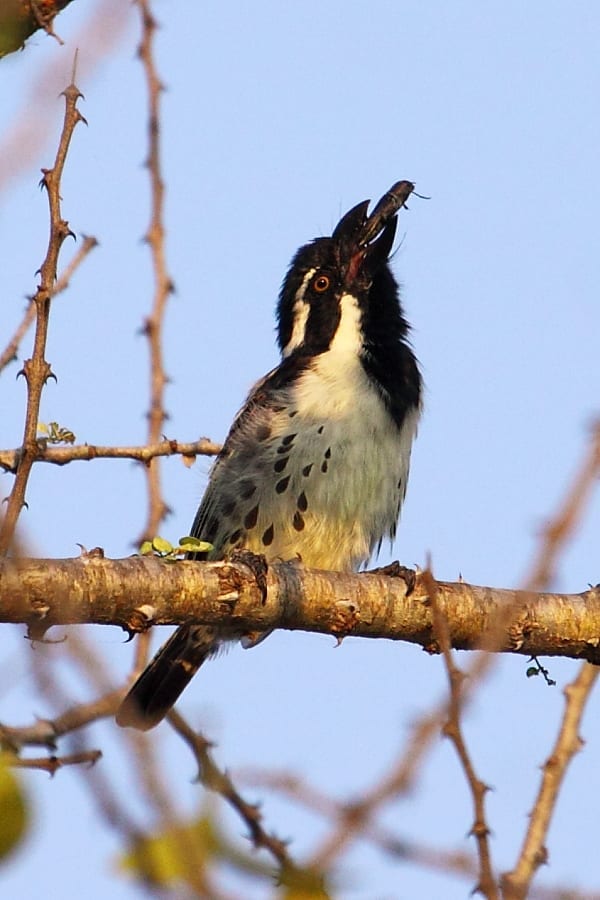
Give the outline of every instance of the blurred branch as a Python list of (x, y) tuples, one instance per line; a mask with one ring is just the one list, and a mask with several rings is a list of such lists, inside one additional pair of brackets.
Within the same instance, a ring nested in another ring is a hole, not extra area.
[(76, 765), (94, 765), (102, 756), (102, 752), (98, 750), (89, 750), (78, 753), (70, 754), (59, 757), (54, 755), (49, 757), (25, 758), (13, 757), (8, 760), (10, 765), (15, 768), (34, 769), (45, 771), (53, 775), (61, 768)]
[[(6, 122), (3, 133), (0, 137), (0, 191), (4, 190), (18, 176), (36, 164), (54, 130), (55, 120), (53, 111), (55, 98), (63, 88), (65, 79), (65, 53), (54, 52), (42, 67), (36, 68), (25, 94), (21, 108), (16, 110), (11, 122)], [(84, 8), (90, 13), (70, 39), (71, 48), (85, 48), (78, 62), (79, 79), (86, 85), (90, 85), (101, 64), (106, 62), (115, 51), (116, 44), (131, 16), (130, 5), (118, 0), (98, 0), (93, 4), (86, 3)]]
[(464, 675), (455, 664), (450, 644), (450, 636), (448, 622), (438, 605), (438, 591), (436, 582), (429, 568), (423, 573), (430, 599), (434, 632), (441, 648), (449, 685), (448, 717), (442, 732), (448, 737), (454, 746), (467, 781), (473, 801), (474, 813), (474, 820), (470, 833), (476, 839), (479, 863), (478, 883), (473, 889), (472, 894), (480, 894), (491, 900), (497, 900), (499, 894), (492, 866), (489, 839), (490, 831), (487, 821), (485, 809), (485, 797), (489, 788), (477, 775), (462, 729), (463, 695), (462, 691)]
[(214, 761), (210, 753), (211, 744), (199, 733), (194, 731), (176, 710), (172, 710), (168, 716), (169, 723), (177, 734), (185, 741), (192, 751), (198, 766), (198, 778), (206, 788), (216, 792), (238, 813), (248, 828), (250, 840), (256, 849), (263, 848), (271, 854), (280, 867), (279, 877), (283, 883), (300, 878), (306, 882), (308, 872), (298, 869), (287, 851), (286, 842), (265, 831), (262, 824), (262, 815), (258, 805), (249, 803), (243, 799), (235, 787), (228, 773), (220, 769)]
[[(391, 577), (381, 572), (354, 574), (309, 570), (296, 563), (274, 563), (268, 569), (265, 595), (250, 566), (236, 559), (209, 563), (183, 560), (173, 563), (153, 557), (134, 557), (109, 561), (97, 550), (74, 559), (8, 559), (0, 562), (0, 621), (27, 624), (31, 635), (38, 639), (51, 625), (73, 623), (117, 624), (134, 634), (156, 624), (203, 623), (230, 627), (233, 634), (279, 628), (332, 634), (341, 639), (347, 635), (407, 641), (421, 645), (430, 652), (439, 652), (439, 644), (435, 636), (429, 584), (424, 574), (405, 568), (403, 577)], [(508, 604), (513, 611), (513, 619), (506, 626), (496, 649), (531, 656), (564, 656), (600, 663), (600, 587), (576, 594), (518, 592), (471, 585), (436, 581), (437, 603), (448, 623), (449, 645), (459, 649), (478, 649), (485, 640), (488, 630)]]
[[(150, 247), (154, 277), (154, 296), (151, 312), (144, 322), (143, 330), (149, 342), (150, 360), (150, 408), (148, 414), (148, 444), (155, 444), (161, 439), (167, 415), (164, 408), (164, 391), (167, 380), (164, 368), (162, 343), (164, 318), (168, 299), (174, 288), (167, 270), (165, 247), (164, 208), (164, 184), (161, 168), (160, 145), (160, 97), (164, 88), (159, 78), (154, 58), (154, 40), (157, 24), (151, 12), (148, 0), (136, 0), (142, 22), (142, 36), (138, 51), (144, 71), (148, 97), (148, 154), (146, 165), (150, 177), (151, 209), (150, 223), (145, 238)], [(155, 456), (146, 467), (148, 495), (148, 518), (139, 541), (152, 539), (169, 510), (162, 493), (159, 460)]]
[[(462, 850), (448, 850), (394, 834), (383, 824), (365, 822), (362, 830), (358, 830), (355, 837), (370, 842), (384, 853), (402, 863), (414, 864), (429, 870), (464, 878), (472, 878), (478, 874), (477, 861), (472, 855)], [(286, 772), (275, 772), (246, 767), (235, 772), (237, 779), (248, 786), (264, 788), (280, 793), (303, 807), (343, 825), (349, 821), (351, 810), (347, 801), (335, 799), (306, 783), (303, 779)], [(552, 888), (548, 887), (533, 887), (529, 895), (529, 900), (598, 900), (598, 893), (581, 892), (569, 886)]]
[(502, 877), (503, 897), (507, 900), (523, 900), (530, 895), (530, 884), (539, 867), (549, 861), (545, 843), (552, 815), (569, 765), (575, 754), (581, 750), (584, 742), (578, 734), (585, 706), (597, 679), (600, 670), (584, 663), (575, 680), (565, 688), (566, 705), (562, 723), (556, 742), (550, 756), (543, 767), (541, 784), (530, 818), (526, 836), (517, 863), (512, 871)]
[[(19, 346), (21, 342), (35, 318), (36, 308), (35, 299), (31, 298), (22, 320), (5, 349), (0, 355), (0, 372), (11, 362), (16, 359)], [(98, 245), (95, 237), (85, 236), (82, 244), (55, 284), (50, 296), (54, 297), (68, 288), (72, 275), (92, 249)]]
[(74, 705), (53, 719), (37, 719), (32, 725), (13, 727), (0, 724), (0, 744), (4, 747), (13, 751), (18, 751), (25, 746), (44, 746), (52, 750), (56, 749), (56, 742), (61, 737), (101, 719), (114, 715), (126, 692), (125, 687), (108, 693), (89, 703), (82, 703)]
[(40, 282), (33, 300), (36, 308), (36, 328), (32, 358), (25, 361), (22, 371), (27, 384), (27, 405), (22, 450), (13, 487), (8, 499), (5, 517), (0, 525), (0, 556), (6, 554), (11, 544), (18, 518), (25, 501), (27, 482), (38, 453), (37, 433), (42, 392), (47, 380), (53, 376), (50, 365), (45, 358), (45, 353), (49, 322), (50, 304), (56, 281), (59, 253), (65, 239), (72, 234), (67, 221), (62, 218), (60, 187), (61, 179), (70, 143), (75, 127), (83, 118), (77, 107), (77, 103), (81, 95), (73, 80), (64, 92), (65, 102), (64, 123), (54, 164), (51, 169), (43, 169), (42, 183), (48, 195), (50, 218), (50, 228), (48, 248), (40, 270)]
[(28, 37), (41, 28), (49, 35), (54, 37), (62, 43), (53, 30), (53, 24), (55, 17), (73, 0), (3, 0), (0, 10), (0, 58), (21, 49)]
[[(148, 464), (154, 457), (181, 455), (185, 462), (193, 463), (195, 455), (216, 455), (219, 451), (221, 446), (205, 438), (192, 442), (181, 442), (167, 438), (154, 445), (114, 447), (85, 444), (60, 447), (48, 446), (43, 438), (39, 438), (36, 461), (63, 465), (75, 461), (87, 461), (100, 458), (111, 459), (129, 459)], [(22, 452), (19, 448), (9, 450), (0, 450), (0, 469), (13, 473), (17, 471)]]

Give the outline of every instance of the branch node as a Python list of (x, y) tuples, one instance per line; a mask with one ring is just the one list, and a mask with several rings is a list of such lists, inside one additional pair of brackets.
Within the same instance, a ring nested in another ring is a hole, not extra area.
[(149, 604), (143, 604), (133, 610), (127, 622), (122, 626), (128, 633), (128, 640), (130, 640), (137, 634), (146, 632), (154, 623), (157, 609)]
[(360, 610), (355, 601), (346, 598), (336, 602), (335, 607), (335, 615), (331, 623), (331, 630), (337, 639), (339, 645), (343, 639), (351, 633), (361, 621), (361, 617)]

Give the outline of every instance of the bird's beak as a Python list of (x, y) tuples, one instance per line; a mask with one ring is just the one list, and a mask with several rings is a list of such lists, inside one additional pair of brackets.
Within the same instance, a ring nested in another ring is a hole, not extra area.
[(346, 283), (349, 287), (359, 276), (365, 276), (367, 280), (371, 281), (376, 271), (387, 262), (393, 245), (397, 224), (397, 212), (403, 206), (414, 189), (414, 185), (407, 181), (400, 181), (393, 185), (390, 189), (378, 202), (370, 215), (366, 215), (370, 201), (360, 203), (345, 214), (334, 230), (332, 237), (340, 242), (343, 256), (347, 258)]

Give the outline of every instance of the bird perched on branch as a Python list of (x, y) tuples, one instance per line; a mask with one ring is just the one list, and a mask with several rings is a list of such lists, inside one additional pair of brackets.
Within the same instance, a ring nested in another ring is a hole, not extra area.
[[(208, 485), (192, 527), (192, 535), (213, 545), (206, 559), (221, 559), (241, 549), (264, 555), (267, 561), (299, 559), (305, 566), (340, 571), (358, 571), (379, 548), (384, 537), (393, 539), (407, 485), (411, 448), (420, 413), (422, 385), (417, 362), (407, 339), (408, 329), (389, 262), (397, 225), (397, 214), (414, 188), (409, 181), (395, 183), (368, 215), (369, 201), (361, 202), (342, 217), (330, 237), (319, 237), (297, 251), (282, 285), (277, 313), (281, 363), (254, 386), (231, 429), (211, 472)], [(175, 631), (134, 684), (117, 713), (117, 723), (146, 730), (158, 723), (168, 712), (199, 667), (226, 641), (243, 636), (215, 626), (182, 625)]]

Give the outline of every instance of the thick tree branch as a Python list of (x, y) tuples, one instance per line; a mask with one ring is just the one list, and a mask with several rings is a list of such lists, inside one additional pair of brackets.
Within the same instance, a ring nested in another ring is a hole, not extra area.
[[(281, 628), (333, 634), (341, 638), (349, 635), (407, 641), (420, 644), (430, 652), (440, 652), (435, 636), (426, 576), (405, 569), (406, 577), (389, 577), (382, 571), (357, 575), (310, 570), (293, 563), (272, 564), (268, 570), (266, 598), (249, 567), (240, 561), (168, 563), (157, 558), (137, 557), (108, 561), (100, 550), (72, 559), (6, 559), (0, 565), (0, 622), (27, 623), (31, 636), (40, 637), (51, 625), (83, 623), (119, 625), (132, 632), (147, 630), (150, 625), (196, 622), (229, 626), (236, 632)], [(458, 649), (480, 648), (508, 605), (514, 607), (509, 620), (504, 623), (498, 650), (533, 656), (564, 656), (600, 663), (600, 586), (578, 594), (531, 593), (437, 581), (437, 605), (447, 621), (450, 645)]]

